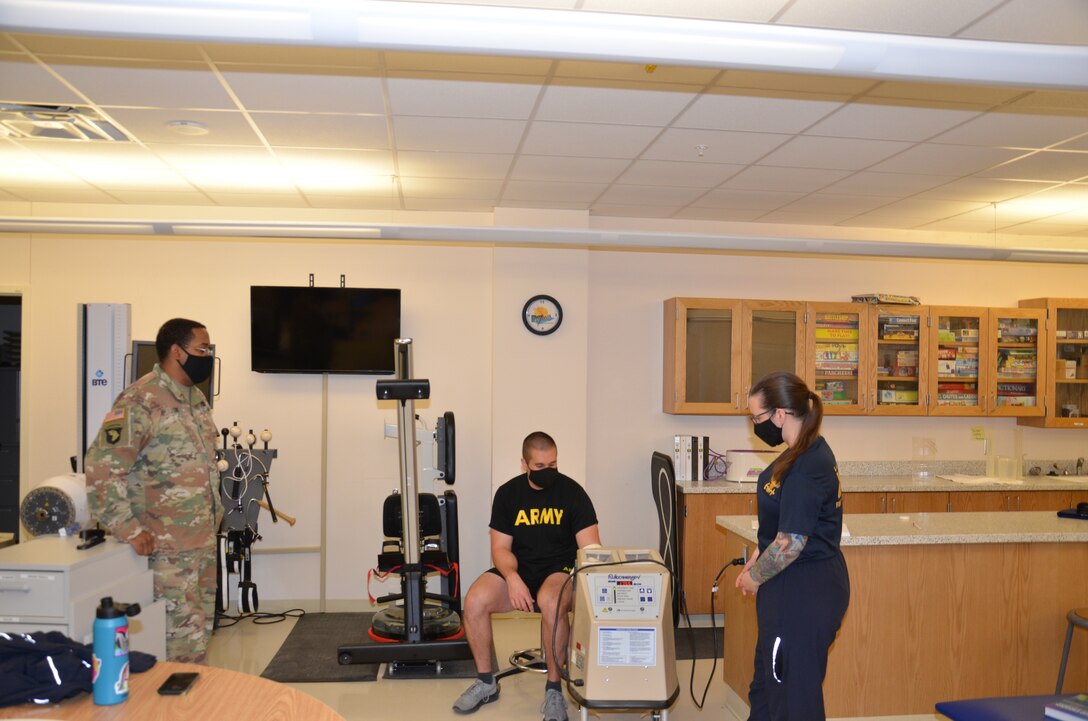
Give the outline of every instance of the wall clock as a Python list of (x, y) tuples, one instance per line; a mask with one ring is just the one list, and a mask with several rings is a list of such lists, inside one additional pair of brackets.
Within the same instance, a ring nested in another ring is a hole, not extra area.
[(522, 313), (522, 319), (525, 326), (529, 331), (537, 335), (548, 335), (556, 331), (562, 322), (563, 312), (560, 303), (553, 297), (541, 294), (532, 297), (525, 303)]

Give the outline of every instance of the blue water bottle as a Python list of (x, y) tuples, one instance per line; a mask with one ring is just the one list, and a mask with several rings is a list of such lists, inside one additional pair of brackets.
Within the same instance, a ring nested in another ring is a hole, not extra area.
[(113, 705), (125, 701), (128, 696), (129, 656), (128, 643), (129, 617), (138, 614), (140, 610), (139, 604), (114, 604), (112, 597), (103, 597), (96, 611), (96, 619), (93, 626), (93, 670), (92, 674), (93, 700), (96, 705)]

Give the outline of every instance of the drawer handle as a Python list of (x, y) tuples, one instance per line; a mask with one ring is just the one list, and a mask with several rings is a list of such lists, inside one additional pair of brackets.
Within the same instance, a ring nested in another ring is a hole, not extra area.
[(29, 593), (32, 587), (28, 584), (22, 584), (0, 583), (0, 592), (18, 592)]

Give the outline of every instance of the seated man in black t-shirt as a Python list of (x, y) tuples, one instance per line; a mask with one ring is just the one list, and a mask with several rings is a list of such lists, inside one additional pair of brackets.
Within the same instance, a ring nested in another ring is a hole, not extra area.
[[(463, 624), (479, 676), (454, 704), (453, 711), (464, 714), (473, 712), (482, 705), (497, 700), (500, 691), (492, 664), (492, 643), (491, 614), (514, 610), (533, 611), (535, 606), (541, 613), (542, 637), (548, 672), (542, 721), (567, 721), (566, 703), (560, 683), (560, 666), (566, 655), (569, 624), (566, 616), (573, 600), (570, 583), (559, 597), (569, 573), (573, 570), (578, 548), (600, 544), (597, 518), (589, 496), (577, 482), (557, 471), (557, 449), (554, 440), (544, 432), (533, 432), (523, 442), (521, 468), (525, 472), (502, 485), (494, 496), (490, 525), (492, 567), (474, 582), (464, 599)], [(554, 631), (556, 649), (551, 648)]]

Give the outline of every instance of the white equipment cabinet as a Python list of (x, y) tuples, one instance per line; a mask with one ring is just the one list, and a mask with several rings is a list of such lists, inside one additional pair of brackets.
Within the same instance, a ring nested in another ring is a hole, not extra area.
[(0, 631), (23, 633), (35, 631), (59, 631), (75, 641), (88, 644), (92, 641), (95, 612), (102, 597), (112, 596), (117, 603), (140, 603), (141, 612), (130, 619), (130, 648), (155, 655), (160, 660), (166, 660), (165, 601), (153, 601), (153, 572), (148, 567), (148, 560), (136, 554), (132, 547), (111, 538), (89, 549), (78, 550), (79, 537), (42, 536), (0, 549)]

